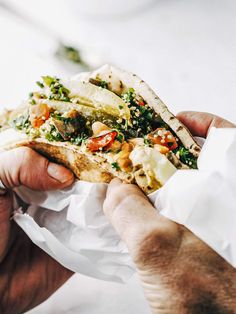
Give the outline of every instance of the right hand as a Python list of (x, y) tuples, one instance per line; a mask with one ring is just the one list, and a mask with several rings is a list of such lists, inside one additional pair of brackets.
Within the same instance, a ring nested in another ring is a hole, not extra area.
[[(235, 313), (236, 309), (236, 270), (205, 243), (183, 226), (176, 223), (159, 214), (137, 186), (123, 183), (115, 178), (108, 187), (106, 199), (104, 203), (104, 212), (120, 236), (126, 244), (130, 254), (137, 268), (138, 274), (148, 301), (154, 313), (198, 314)], [(177, 116), (190, 130), (194, 135), (206, 137), (210, 127), (236, 127), (230, 122), (210, 114), (205, 113), (183, 112)]]
[(208, 113), (204, 112), (184, 111), (177, 114), (177, 118), (187, 127), (193, 136), (197, 136), (201, 137), (206, 138), (209, 132), (212, 127), (221, 128), (236, 128), (236, 125), (229, 121), (215, 115)]

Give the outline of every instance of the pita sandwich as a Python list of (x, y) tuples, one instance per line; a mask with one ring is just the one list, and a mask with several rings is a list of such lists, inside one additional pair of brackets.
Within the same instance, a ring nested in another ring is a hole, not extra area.
[(66, 166), (72, 170), (78, 179), (93, 182), (109, 182), (112, 178), (117, 177), (128, 183), (136, 183), (147, 195), (161, 187), (174, 174), (177, 169), (196, 169), (200, 148), (184, 125), (170, 112), (166, 106), (148, 85), (136, 75), (109, 65), (105, 65), (94, 72), (79, 74), (71, 79), (65, 80), (49, 76), (44, 76), (41, 81), (37, 82), (38, 90), (30, 94), (28, 100), (15, 110), (6, 112), (0, 119), (2, 130), (0, 134), (1, 148), (5, 150), (21, 146), (27, 146), (37, 151), (50, 159)]

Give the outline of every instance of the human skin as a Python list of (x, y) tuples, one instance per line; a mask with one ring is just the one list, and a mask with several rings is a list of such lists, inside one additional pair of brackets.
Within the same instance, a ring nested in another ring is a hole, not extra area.
[[(104, 212), (120, 236), (127, 245), (131, 256), (136, 265), (138, 274), (146, 296), (153, 313), (160, 314), (166, 313), (191, 314), (223, 314), (236, 313), (236, 270), (208, 246), (183, 226), (171, 221), (158, 213), (145, 196), (137, 186), (123, 183), (118, 179), (114, 179), (109, 186), (104, 206)], [(233, 123), (211, 114), (191, 112), (182, 112), (177, 116), (190, 130), (193, 135), (206, 137), (211, 127), (236, 127)]]
[(46, 159), (27, 147), (19, 148), (6, 152), (0, 153), (0, 179), (6, 188), (6, 191), (1, 191), (0, 200), (0, 314), (14, 314), (23, 313), (39, 304), (45, 300), (72, 276), (72, 272), (66, 269), (35, 245), (34, 245), (24, 232), (10, 218), (12, 211), (12, 189), (20, 185), (26, 186), (34, 190), (54, 190), (63, 188), (72, 184), (74, 179), (73, 175), (68, 169), (50, 162)]

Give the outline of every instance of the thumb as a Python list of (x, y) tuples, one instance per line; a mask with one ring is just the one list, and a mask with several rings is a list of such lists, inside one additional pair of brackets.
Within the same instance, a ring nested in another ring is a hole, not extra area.
[(5, 187), (9, 188), (13, 188), (18, 186), (23, 185), (32, 189), (37, 190), (49, 190), (61, 188), (65, 187), (69, 185), (73, 182), (74, 178), (73, 174), (66, 168), (62, 166), (48, 161), (48, 160), (31, 149), (26, 147), (21, 147), (8, 151), (0, 153), (0, 179)]
[(159, 215), (155, 208), (151, 205), (146, 197), (137, 186), (130, 184), (124, 184), (120, 179), (113, 179), (108, 187), (106, 198), (103, 207), (104, 212), (122, 239), (127, 245), (131, 251), (142, 238), (148, 233), (157, 228), (157, 224), (159, 221)]

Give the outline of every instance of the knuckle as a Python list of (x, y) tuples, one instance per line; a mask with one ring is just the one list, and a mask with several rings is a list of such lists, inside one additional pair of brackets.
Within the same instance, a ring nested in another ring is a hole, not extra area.
[(27, 163), (34, 158), (35, 158), (35, 154), (36, 154), (33, 150), (27, 147), (20, 147), (16, 149), (14, 150), (16, 151), (14, 151), (18, 159), (20, 158), (23, 163)]
[(155, 268), (160, 267), (163, 269), (169, 267), (170, 263), (173, 258), (177, 253), (179, 249), (180, 244), (176, 236), (176, 234), (174, 235), (164, 228), (161, 229), (154, 226), (148, 230), (139, 230), (142, 234), (140, 238), (138, 239), (134, 253), (134, 260), (138, 267), (143, 268)]

